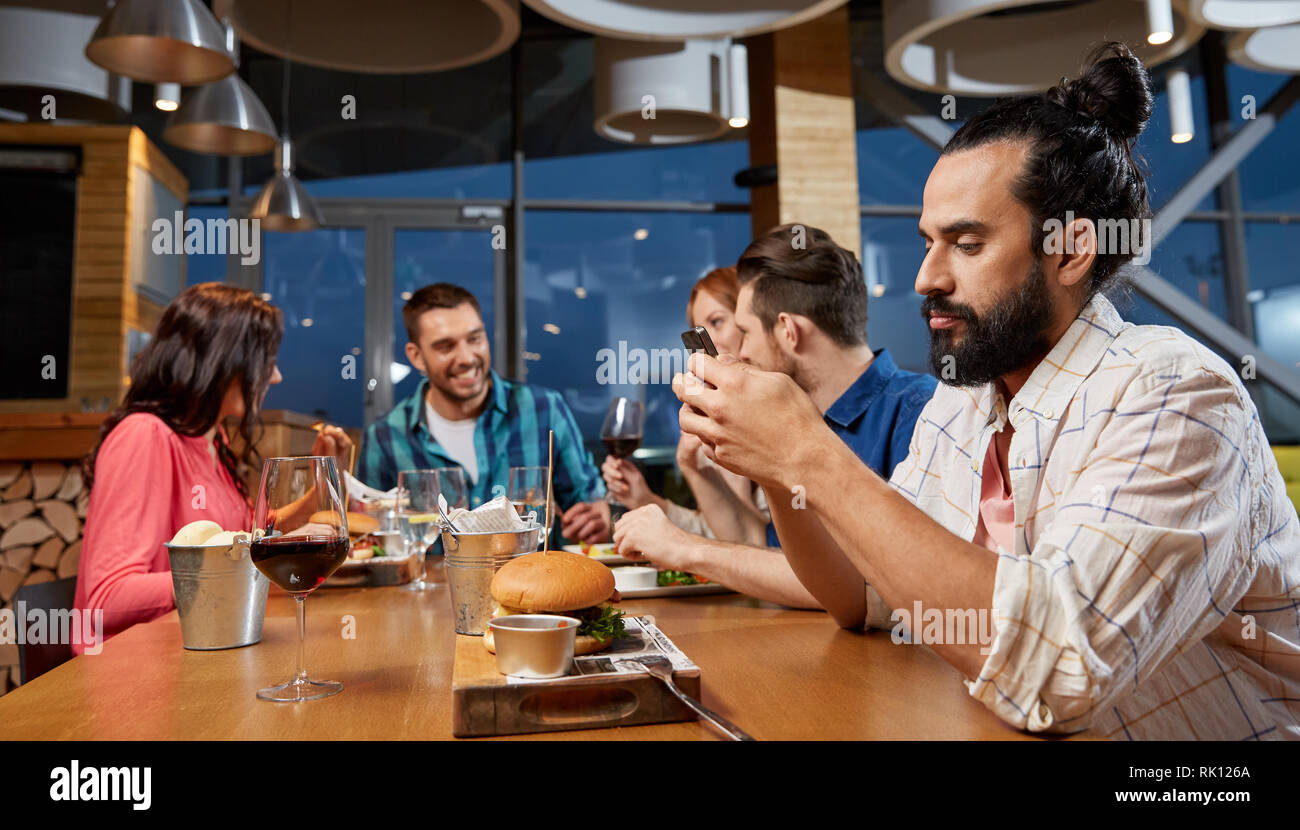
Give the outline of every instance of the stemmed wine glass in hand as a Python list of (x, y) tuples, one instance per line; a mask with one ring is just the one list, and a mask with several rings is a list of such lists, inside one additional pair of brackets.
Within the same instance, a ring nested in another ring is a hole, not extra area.
[[(639, 401), (623, 397), (614, 398), (606, 414), (601, 431), (601, 438), (611, 456), (617, 459), (628, 459), (641, 445), (644, 429), (644, 405)], [(607, 491), (606, 498), (611, 508), (611, 528), (620, 516), (627, 511), (626, 506), (620, 504)]]
[(343, 688), (342, 682), (310, 680), (304, 667), (305, 597), (322, 584), (346, 559), (350, 547), (343, 492), (334, 458), (328, 457), (267, 458), (263, 467), (254, 513), (254, 539), (249, 546), (253, 563), (269, 580), (292, 595), (296, 602), (298, 639), (296, 675), (287, 682), (258, 690), (257, 697), (264, 700), (296, 702), (320, 698), (339, 693)]

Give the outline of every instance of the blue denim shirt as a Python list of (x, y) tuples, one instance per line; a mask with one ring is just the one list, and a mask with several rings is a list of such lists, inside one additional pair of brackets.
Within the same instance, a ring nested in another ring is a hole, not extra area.
[[(933, 377), (899, 369), (886, 349), (874, 352), (874, 360), (862, 374), (825, 413), (824, 419), (831, 429), (874, 471), (888, 481), (895, 466), (907, 457), (914, 428), (922, 409), (932, 396), (938, 383)], [(769, 523), (767, 530), (767, 544), (771, 547), (780, 547), (774, 524)]]

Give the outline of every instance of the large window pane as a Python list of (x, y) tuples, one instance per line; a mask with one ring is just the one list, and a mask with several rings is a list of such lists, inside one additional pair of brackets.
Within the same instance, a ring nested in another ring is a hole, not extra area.
[(332, 228), (300, 233), (264, 233), (263, 238), (263, 290), (284, 313), (285, 331), (278, 361), (284, 382), (270, 389), (264, 405), (265, 409), (288, 409), (317, 416), (348, 427), (362, 427), (364, 363), (365, 232), (355, 228)]
[[(186, 259), (186, 285), (193, 285), (208, 281), (224, 282), (226, 278), (227, 257), (223, 254), (205, 252), (201, 254), (187, 254)], [(187, 211), (186, 219), (197, 219), (205, 225), (209, 219), (227, 220), (228, 210), (223, 207), (190, 206)]]
[[(1300, 107), (1293, 107), (1276, 126), (1273, 132), (1242, 161), (1238, 168), (1244, 209), (1256, 211), (1300, 211), (1300, 171), (1295, 162), (1295, 149), (1300, 142)], [(1245, 96), (1251, 96), (1255, 111), (1261, 110), (1274, 93), (1290, 79), (1287, 75), (1257, 72), (1231, 63), (1228, 68), (1228, 79), (1230, 92), (1229, 111), (1236, 129), (1247, 123), (1242, 114), (1253, 104)]]
[(904, 369), (928, 373), (929, 336), (927, 326), (920, 313), (921, 299), (914, 289), (917, 274), (925, 254), (924, 244), (917, 233), (916, 217), (882, 218), (869, 217), (862, 221), (862, 263), (868, 287), (868, 341), (873, 349), (888, 348), (897, 363)]
[(415, 393), (422, 377), (410, 364), (404, 351), (408, 339), (402, 315), (402, 308), (413, 292), (426, 285), (438, 282), (454, 283), (474, 294), (480, 305), (488, 340), (492, 342), (494, 327), (494, 283), (492, 235), (485, 231), (468, 231), (405, 229), (394, 232), (394, 299), (395, 322), (394, 363), (392, 373), (395, 403)]
[(1300, 286), (1300, 272), (1297, 268), (1297, 258), (1300, 254), (1300, 225), (1285, 223), (1247, 222), (1245, 227), (1251, 289), (1264, 292)]
[(687, 301), (694, 282), (713, 267), (733, 264), (752, 236), (748, 214), (709, 214), (705, 215), (529, 211), (526, 216), (527, 269), (525, 283), (528, 381), (562, 391), (589, 443), (598, 441), (603, 414), (614, 396), (641, 397), (647, 406), (644, 446), (671, 446), (677, 441), (677, 400), (670, 389), (671, 375), (638, 385), (602, 384), (597, 375), (602, 348), (629, 355), (628, 372), (634, 349), (680, 349)]
[[(1247, 252), (1249, 263), (1251, 292), (1247, 295), (1252, 307), (1256, 338), (1262, 351), (1300, 374), (1300, 275), (1296, 270), (1295, 261), (1300, 249), (1300, 228), (1292, 224), (1246, 223)], [(1300, 443), (1300, 406), (1272, 387), (1266, 386), (1258, 397), (1266, 429), (1274, 443)]]
[(938, 157), (938, 152), (903, 127), (883, 127), (857, 131), (857, 151), (860, 204), (876, 204), (913, 205), (920, 204), (925, 182)]
[(1185, 221), (1173, 229), (1169, 235), (1153, 252), (1149, 266), (1153, 271), (1179, 288), (1182, 292), (1219, 317), (1226, 320), (1226, 297), (1223, 278), (1223, 262), (1219, 223)]
[(749, 192), (735, 186), (733, 179), (735, 173), (748, 167), (748, 145), (743, 140), (695, 144), (679, 147), (640, 148), (568, 157), (531, 159), (526, 162), (525, 193), (528, 199), (580, 198), (587, 199), (748, 202)]
[[(1203, 165), (1210, 155), (1210, 129), (1206, 104), (1204, 76), (1194, 72), (1191, 81), (1195, 133), (1192, 140), (1182, 144), (1172, 143), (1168, 99), (1162, 74), (1153, 73), (1153, 84), (1156, 88), (1151, 119), (1136, 143), (1136, 153), (1144, 158), (1149, 168), (1148, 184), (1150, 204), (1153, 210), (1159, 210), (1196, 171)], [(1214, 209), (1217, 205), (1217, 196), (1213, 191), (1196, 206), (1201, 210)]]

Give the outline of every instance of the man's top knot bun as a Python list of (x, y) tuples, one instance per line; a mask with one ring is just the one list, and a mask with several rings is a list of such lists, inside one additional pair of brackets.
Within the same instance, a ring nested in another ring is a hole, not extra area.
[(1089, 57), (1086, 71), (1075, 81), (1064, 80), (1047, 92), (1047, 97), (1055, 102), (1102, 124), (1112, 135), (1125, 141), (1133, 141), (1142, 132), (1152, 113), (1152, 97), (1148, 75), (1141, 62), (1126, 45), (1118, 42), (1101, 44)]

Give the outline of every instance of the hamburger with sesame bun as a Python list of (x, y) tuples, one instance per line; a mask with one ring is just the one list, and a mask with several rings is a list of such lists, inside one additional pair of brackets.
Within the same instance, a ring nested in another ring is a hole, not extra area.
[[(521, 614), (556, 614), (576, 618), (580, 621), (575, 640), (575, 656), (600, 651), (625, 634), (622, 613), (609, 603), (618, 599), (613, 575), (609, 568), (585, 556), (564, 551), (549, 551), (528, 554), (515, 558), (500, 568), (491, 582), (490, 591), (498, 606), (492, 618)], [(493, 634), (489, 626), (483, 637), (488, 651), (495, 653)]]

